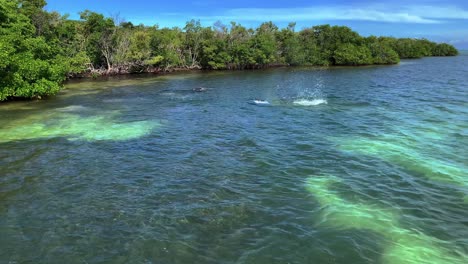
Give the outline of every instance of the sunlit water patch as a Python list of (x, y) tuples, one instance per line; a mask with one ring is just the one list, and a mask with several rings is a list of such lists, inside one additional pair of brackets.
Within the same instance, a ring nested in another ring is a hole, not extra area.
[(63, 137), (72, 140), (126, 140), (139, 138), (148, 134), (160, 124), (154, 121), (136, 121), (132, 122), (118, 121), (118, 113), (101, 113), (96, 115), (84, 116), (71, 112), (82, 112), (85, 108), (81, 106), (70, 106), (56, 109), (56, 111), (46, 111), (43, 113), (30, 115), (18, 120), (11, 121), (0, 128), (0, 142), (4, 142), (24, 140), (53, 138), (56, 137)]
[(354, 153), (371, 156), (383, 159), (396, 165), (424, 176), (431, 180), (455, 184), (468, 187), (468, 180), (466, 173), (468, 170), (463, 164), (458, 164), (453, 162), (440, 160), (429, 156), (418, 153), (416, 145), (404, 144), (401, 139), (398, 141), (391, 141), (380, 139), (356, 138), (354, 139), (349, 139), (335, 140), (341, 150)]
[(468, 256), (448, 242), (437, 239), (424, 234), (419, 231), (406, 229), (399, 224), (399, 220), (398, 211), (391, 208), (385, 209), (368, 202), (355, 202), (346, 200), (340, 197), (337, 191), (332, 190), (334, 184), (340, 183), (339, 179), (333, 176), (313, 176), (308, 179), (306, 187), (323, 208), (321, 218), (318, 222), (324, 225), (328, 225), (340, 229), (358, 229), (369, 230), (378, 234), (385, 238), (383, 248), (382, 262), (392, 264), (409, 264), (424, 263), (428, 262), (432, 263), (463, 264)]

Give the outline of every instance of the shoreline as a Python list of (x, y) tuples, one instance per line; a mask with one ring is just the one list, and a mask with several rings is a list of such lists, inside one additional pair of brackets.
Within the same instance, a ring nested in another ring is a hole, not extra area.
[[(131, 76), (137, 77), (140, 76), (155, 76), (164, 76), (184, 74), (195, 73), (212, 73), (216, 72), (220, 73), (233, 72), (246, 72), (261, 71), (284, 68), (285, 69), (303, 68), (312, 69), (349, 69), (371, 67), (377, 67), (396, 66), (401, 64), (399, 62), (394, 64), (380, 64), (358, 65), (329, 65), (325, 66), (317, 65), (296, 65), (280, 64), (255, 68), (233, 69), (224, 69), (220, 70), (191, 68), (175, 68), (168, 70), (153, 70), (138, 72), (124, 72), (126, 71), (117, 72), (113, 71), (109, 73), (106, 69), (98, 72), (94, 72), (84, 73), (68, 77), (64, 82), (64, 84), (78, 80), (101, 80), (111, 78), (125, 78)], [(416, 59), (407, 59), (411, 61)]]
[[(447, 58), (451, 57), (464, 56), (468, 55), (468, 50), (462, 50), (457, 56), (428, 56), (420, 58), (402, 58), (398, 63), (386, 64), (349, 65), (302, 65), (276, 64), (247, 68), (217, 69), (219, 70), (208, 69), (204, 69), (197, 67), (191, 68), (177, 67), (166, 70), (159, 68), (151, 68), (146, 71), (137, 72), (121, 71), (113, 71), (109, 72), (106, 70), (91, 70), (91, 72), (83, 73), (67, 77), (63, 84), (68, 84), (66, 83), (82, 80), (103, 80), (111, 78), (120, 78), (125, 79), (142, 76), (147, 77), (152, 77), (174, 75), (192, 73), (202, 73), (225, 72), (244, 72), (268, 70), (282, 68), (288, 69), (292, 68), (325, 69), (349, 69), (371, 67), (377, 67), (396, 66), (401, 65), (401, 61), (412, 61), (429, 58)], [(30, 100), (29, 98), (24, 100)]]
[(91, 69), (87, 72), (68, 76), (64, 83), (72, 82), (75, 80), (88, 80), (92, 79), (99, 80), (110, 78), (125, 78), (131, 76), (162, 76), (192, 73), (230, 72), (257, 71), (267, 70), (281, 68), (305, 68), (328, 69), (348, 69), (370, 67), (377, 67), (396, 66), (401, 65), (401, 61), (412, 61), (429, 58), (444, 58), (462, 56), (468, 55), (468, 50), (462, 50), (457, 56), (427, 56), (419, 58), (402, 58), (398, 63), (378, 64), (354, 65), (306, 65), (275, 64), (267, 65), (256, 65), (259, 67), (242, 68), (216, 69), (204, 69), (200, 67), (195, 67), (191, 68), (187, 67), (176, 67), (165, 70), (161, 68), (154, 68), (150, 67), (146, 70), (138, 72), (131, 72), (127, 70), (118, 70), (119, 67), (115, 67), (110, 71), (102, 69)]
[[(137, 72), (121, 71), (93, 70), (88, 71), (90, 72), (68, 76), (66, 80), (62, 83), (62, 90), (66, 89), (65, 85), (84, 81), (90, 81), (94, 80), (99, 81), (115, 80), (122, 79), (144, 78), (168, 76), (199, 73), (209, 73), (245, 72), (262, 71), (277, 69), (314, 69), (321, 70), (344, 69), (350, 69), (372, 67), (379, 67), (396, 66), (401, 65), (401, 61), (412, 61), (427, 58), (446, 58), (449, 56), (427, 56), (429, 57), (400, 59), (400, 62), (392, 64), (380, 64), (358, 65), (300, 65), (278, 64), (274, 64), (266, 66), (261, 66), (252, 68), (232, 69), (222, 69), (218, 70), (197, 68), (186, 68), (180, 67), (164, 70), (160, 68), (151, 68), (146, 71)], [(47, 96), (39, 96), (31, 98), (15, 97), (9, 98), (8, 100), (0, 101), (0, 105), (12, 102), (21, 102), (46, 100), (48, 98), (59, 96), (59, 92), (58, 94)], [(457, 56), (462, 56), (465, 54), (461, 53)]]
[[(310, 66), (308, 65), (301, 65), (295, 66), (287, 64), (273, 64), (269, 65), (259, 65), (255, 67), (245, 68), (232, 68), (215, 70), (213, 69), (204, 69), (200, 67), (177, 67), (166, 69), (159, 68), (153, 67), (149, 67), (144, 70), (132, 72), (127, 69), (123, 69), (123, 67), (116, 67), (111, 69), (110, 71), (105, 69), (89, 69), (85, 72), (71, 75), (67, 77), (67, 80), (74, 79), (81, 79), (109, 77), (115, 76), (138, 75), (143, 74), (164, 75), (181, 73), (192, 72), (222, 72), (239, 71), (260, 70), (276, 68), (291, 67), (299, 67)], [(312, 67), (330, 67), (328, 66), (317, 66), (309, 65)]]

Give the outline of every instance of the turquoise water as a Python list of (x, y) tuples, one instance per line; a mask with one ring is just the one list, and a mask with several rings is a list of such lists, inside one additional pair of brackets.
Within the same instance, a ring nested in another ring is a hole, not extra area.
[[(458, 57), (405, 60), (400, 65), (350, 68), (290, 68), (254, 71), (198, 73), (165, 76), (74, 81), (58, 96), (42, 101), (5, 103), (0, 106), (0, 263), (385, 263), (468, 263), (468, 55)], [(254, 98), (269, 100), (270, 106), (258, 106), (247, 103)], [(191, 90), (200, 86), (208, 88), (206, 92), (196, 93)]]

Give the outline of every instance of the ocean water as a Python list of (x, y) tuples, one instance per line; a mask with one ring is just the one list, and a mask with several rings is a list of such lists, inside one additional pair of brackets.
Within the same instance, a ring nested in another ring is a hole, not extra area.
[[(352, 263), (435, 263), (468, 264), (468, 53), (455, 57), (406, 60), (395, 66), (316, 68), (286, 68), (251, 71), (196, 73), (73, 81), (57, 96), (46, 100), (0, 104), (0, 263)], [(271, 104), (265, 106), (249, 104), (253, 99), (266, 100)], [(195, 87), (206, 87), (206, 92), (193, 92)]]

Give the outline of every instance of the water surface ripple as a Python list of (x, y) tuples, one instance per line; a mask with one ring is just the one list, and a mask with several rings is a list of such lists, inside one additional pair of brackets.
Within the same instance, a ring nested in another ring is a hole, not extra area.
[[(400, 65), (350, 68), (293, 68), (256, 71), (200, 73), (154, 77), (120, 78), (71, 82), (59, 96), (42, 101), (5, 103), (0, 106), (0, 263), (371, 263), (468, 263), (468, 56), (403, 61)], [(256, 98), (270, 101), (268, 106), (253, 105), (248, 102)], [(191, 90), (200, 86), (208, 88), (206, 92), (198, 93)]]

